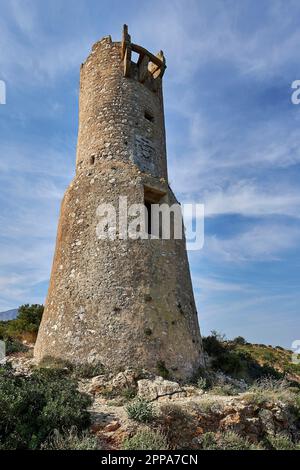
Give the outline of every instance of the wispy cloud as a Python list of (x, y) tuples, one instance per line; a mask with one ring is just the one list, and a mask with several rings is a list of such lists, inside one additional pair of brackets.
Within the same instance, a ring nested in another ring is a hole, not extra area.
[[(297, 287), (293, 282), (299, 257), (300, 153), (300, 113), (290, 102), (290, 83), (299, 77), (298, 53), (300, 8), (297, 1), (254, 2), (231, 0), (225, 1), (170, 0), (148, 3), (129, 0), (125, 3), (107, 1), (76, 1), (1, 0), (0, 32), (0, 78), (7, 82), (8, 104), (1, 108), (0, 151), (0, 202), (2, 208), (0, 222), (0, 309), (15, 307), (24, 301), (41, 299), (45, 295), (54, 245), (60, 198), (74, 171), (77, 110), (75, 106), (80, 63), (85, 59), (94, 41), (109, 33), (119, 41), (122, 22), (127, 22), (134, 41), (153, 51), (164, 50), (168, 66), (164, 81), (170, 180), (180, 200), (204, 202), (206, 209), (206, 238), (203, 251), (190, 256), (200, 313), (205, 330), (215, 328), (247, 336), (243, 329), (255, 336), (254, 325), (261, 331), (268, 324), (268, 334), (288, 343), (288, 331), (281, 335), (278, 318), (289, 326), (297, 311)], [(275, 267), (291, 290), (285, 294), (277, 278)], [(260, 287), (258, 278), (269, 282)], [(274, 270), (268, 269), (269, 263), (274, 263)], [(270, 327), (273, 311), (276, 318)]]
[[(33, 85), (48, 86), (52, 82), (62, 77), (71, 70), (77, 69), (89, 51), (90, 45), (95, 41), (95, 34), (87, 30), (83, 30), (77, 35), (67, 35), (67, 29), (64, 36), (58, 36), (45, 29), (45, 16), (51, 7), (32, 0), (21, 1), (14, 0), (6, 4), (2, 3), (2, 15), (0, 21), (0, 36), (1, 44), (0, 69), (10, 84), (25, 85)], [(56, 12), (59, 14), (59, 7)]]
[(243, 262), (256, 261), (260, 262), (267, 261), (278, 260), (288, 252), (298, 247), (300, 239), (300, 227), (284, 226), (280, 224), (259, 223), (253, 226), (249, 229), (236, 234), (228, 238), (224, 238), (214, 235), (208, 235), (205, 239), (205, 255), (213, 257), (219, 260), (230, 262)]
[(240, 182), (229, 186), (225, 188), (213, 188), (204, 192), (205, 214), (207, 217), (227, 214), (239, 214), (247, 217), (269, 215), (280, 215), (291, 216), (296, 218), (300, 217), (300, 190), (294, 189), (287, 185), (283, 186), (280, 184), (276, 186), (276, 183), (270, 184), (266, 187), (262, 183), (258, 185), (250, 181), (240, 181)]

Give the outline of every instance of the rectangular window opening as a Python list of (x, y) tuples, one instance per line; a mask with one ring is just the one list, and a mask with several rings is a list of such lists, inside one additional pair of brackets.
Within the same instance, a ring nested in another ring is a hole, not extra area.
[[(145, 219), (146, 230), (149, 235), (152, 235), (152, 223), (151, 219), (152, 205), (161, 203), (163, 198), (166, 194), (166, 192), (161, 191), (157, 189), (144, 186), (144, 203), (146, 210), (146, 221)], [(162, 233), (162, 218), (160, 213), (159, 228), (159, 236), (161, 239)]]
[(154, 122), (154, 117), (150, 112), (146, 111), (145, 111), (144, 115), (145, 119), (146, 119), (150, 122)]

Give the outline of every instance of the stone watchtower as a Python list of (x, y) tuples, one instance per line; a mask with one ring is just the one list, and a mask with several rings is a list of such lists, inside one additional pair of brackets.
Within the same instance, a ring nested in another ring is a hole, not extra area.
[[(155, 56), (142, 47), (132, 43), (125, 25), (122, 42), (113, 42), (109, 36), (94, 44), (91, 54), (81, 68), (76, 175), (66, 192), (62, 203), (54, 258), (47, 301), (35, 348), (35, 356), (38, 361), (46, 357), (53, 357), (77, 363), (102, 363), (109, 371), (118, 371), (128, 367), (141, 367), (157, 373), (166, 368), (174, 378), (189, 378), (197, 368), (204, 364), (201, 340), (184, 239), (125, 239), (105, 240), (97, 238), (97, 207), (102, 203), (109, 203), (118, 208), (120, 196), (126, 196), (128, 205), (142, 203), (148, 208), (154, 203), (176, 204), (176, 199), (168, 184), (162, 86), (162, 79), (166, 66), (162, 51)], [(138, 58), (136, 63), (131, 59), (132, 51)]]

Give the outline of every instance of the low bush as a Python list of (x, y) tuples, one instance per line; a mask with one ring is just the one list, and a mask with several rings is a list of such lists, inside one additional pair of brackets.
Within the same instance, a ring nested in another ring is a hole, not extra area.
[(44, 306), (36, 304), (32, 305), (26, 304), (18, 308), (18, 317), (14, 320), (4, 321), (0, 321), (0, 340), (6, 341), (6, 353), (9, 354), (17, 352), (24, 352), (25, 345), (23, 347), (22, 340), (30, 342), (34, 342), (38, 331), (44, 308)]
[(296, 417), (299, 422), (300, 422), (300, 394), (298, 391), (297, 393), (291, 392), (292, 394), (292, 399), (290, 403), (290, 410)]
[(206, 390), (208, 387), (207, 379), (204, 377), (199, 377), (197, 381), (197, 388), (204, 390)]
[(267, 443), (271, 450), (300, 450), (300, 444), (299, 442), (295, 443), (291, 440), (291, 438), (287, 436), (282, 434), (277, 434), (279, 435), (272, 436), (268, 436)]
[(145, 430), (138, 431), (133, 437), (129, 438), (124, 441), (123, 446), (124, 450), (168, 450), (168, 444), (166, 436), (159, 431), (154, 431), (150, 429), (143, 429)]
[(215, 332), (211, 332), (213, 333), (209, 336), (205, 337), (202, 338), (203, 346), (204, 349), (207, 354), (211, 356), (218, 356), (223, 353), (226, 351), (224, 350), (226, 350), (222, 341), (223, 338), (218, 334)]
[(141, 398), (138, 398), (128, 404), (126, 408), (127, 413), (129, 418), (139, 422), (143, 422), (146, 423), (151, 421), (154, 419), (155, 415), (154, 409), (152, 404), (148, 401)]
[(7, 355), (8, 355), (21, 352), (27, 352), (29, 348), (20, 341), (21, 340), (15, 339), (10, 338), (5, 341), (5, 351)]
[(137, 389), (133, 387), (127, 387), (121, 391), (121, 396), (126, 400), (130, 400), (136, 397), (137, 391)]
[(167, 421), (180, 422), (180, 420), (183, 424), (187, 419), (187, 414), (185, 410), (179, 405), (174, 403), (169, 403), (165, 404), (160, 405), (160, 415), (165, 419), (167, 419)]
[[(210, 336), (203, 338), (203, 344), (205, 352), (212, 358), (211, 365), (214, 370), (218, 370), (237, 378), (242, 378), (250, 382), (251, 382), (267, 375), (278, 379), (282, 378), (283, 374), (274, 369), (274, 367), (267, 363), (263, 364), (259, 363), (250, 353), (247, 349), (247, 344), (243, 337), (238, 337), (231, 341), (224, 341), (224, 337), (216, 332), (212, 332)], [(270, 363), (275, 361), (271, 351), (263, 351), (261, 354), (263, 360)], [(252, 347), (255, 345), (249, 345)]]
[(44, 307), (43, 305), (35, 304), (31, 305), (27, 304), (19, 307), (18, 314), (16, 319), (5, 322), (5, 334), (9, 337), (20, 337), (24, 332), (33, 333), (37, 333), (42, 318)]
[(202, 413), (206, 414), (213, 413), (213, 414), (222, 412), (224, 405), (221, 401), (214, 399), (208, 395), (207, 394), (207, 399), (203, 400), (197, 404), (197, 411), (199, 411), (202, 415)]
[(240, 336), (239, 336), (235, 338), (234, 337), (233, 342), (234, 344), (245, 345), (247, 343), (244, 337)]
[(161, 404), (159, 414), (157, 420), (159, 424), (161, 431), (167, 436), (169, 444), (172, 449), (188, 449), (195, 435), (195, 430), (197, 426), (197, 420), (195, 419), (195, 415), (188, 413), (184, 407), (174, 403)]
[(243, 437), (232, 431), (229, 431), (221, 433), (208, 432), (203, 434), (200, 439), (200, 448), (204, 450), (256, 450), (260, 448), (252, 444), (248, 439)]
[(193, 375), (190, 380), (190, 383), (195, 386), (199, 388), (207, 390), (211, 387), (213, 382), (211, 373), (206, 369), (202, 367), (199, 367)]
[(284, 402), (295, 408), (297, 407), (297, 397), (299, 396), (292, 391), (289, 386), (289, 382), (281, 379), (279, 380), (273, 378), (269, 376), (267, 376), (256, 381), (249, 389), (248, 393), (243, 397), (247, 402), (260, 406), (266, 403), (274, 402), (279, 400)]
[(87, 410), (91, 403), (91, 399), (87, 395), (80, 393), (77, 389), (76, 383), (67, 376), (64, 371), (48, 369), (35, 370), (31, 376), (14, 375), (11, 368), (5, 366), (0, 369), (0, 443), (1, 449), (38, 449), (55, 429), (62, 433), (66, 429), (76, 426), (79, 432), (85, 429), (90, 424), (90, 416)]
[(223, 384), (221, 385), (217, 385), (213, 387), (209, 390), (209, 393), (213, 395), (227, 396), (231, 396), (238, 395), (239, 391), (239, 390), (232, 385), (230, 384)]
[(82, 432), (78, 432), (78, 430), (76, 427), (72, 427), (69, 431), (64, 432), (60, 432), (56, 430), (49, 436), (45, 443), (41, 445), (41, 450), (94, 450), (99, 449), (99, 445), (97, 440), (95, 436), (86, 431)]

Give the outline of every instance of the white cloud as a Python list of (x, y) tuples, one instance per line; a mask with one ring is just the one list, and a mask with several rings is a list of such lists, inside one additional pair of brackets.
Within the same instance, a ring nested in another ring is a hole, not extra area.
[[(0, 69), (9, 86), (13, 83), (19, 86), (38, 85), (45, 86), (62, 77), (72, 69), (79, 69), (80, 63), (84, 61), (95, 39), (94, 34), (87, 30), (82, 30), (80, 34), (69, 34), (66, 29), (64, 37), (57, 37), (48, 33), (40, 26), (41, 5), (31, 1), (23, 2), (14, 0), (5, 6), (2, 11), (2, 17), (0, 21), (0, 36), (1, 44)], [(11, 28), (12, 23), (18, 30), (18, 34)], [(52, 9), (49, 5), (44, 7)]]
[[(182, 2), (178, 0), (160, 3), (157, 9), (152, 4), (143, 8), (143, 12), (132, 19), (132, 31), (135, 36), (142, 43), (153, 45), (157, 49), (163, 49), (167, 56), (167, 62), (171, 69), (171, 81), (183, 82), (198, 69), (203, 70), (209, 61), (226, 61), (242, 74), (251, 74), (262, 78), (270, 77), (275, 74), (284, 66), (288, 66), (290, 61), (296, 61), (300, 34), (295, 25), (294, 18), (290, 11), (298, 11), (299, 7), (296, 2), (287, 10), (283, 2), (277, 1), (270, 3), (264, 12), (268, 21), (256, 21), (255, 27), (250, 28), (247, 18), (248, 11), (253, 14), (253, 2), (232, 2), (230, 7), (227, 2), (199, 2), (195, 0)], [(156, 14), (159, 8), (159, 20)], [(259, 20), (259, 9), (256, 15)]]
[(297, 218), (300, 216), (300, 191), (280, 184), (276, 188), (276, 182), (265, 186), (262, 181), (259, 185), (248, 181), (241, 181), (226, 188), (213, 188), (204, 192), (205, 214), (206, 217), (228, 214), (239, 214), (249, 217), (253, 216), (276, 215), (280, 215), (291, 216)]
[(287, 251), (298, 247), (300, 239), (300, 227), (293, 227), (286, 225), (279, 225), (264, 223), (257, 225), (252, 225), (250, 229), (244, 231), (229, 238), (221, 238), (215, 235), (206, 236), (205, 241), (203, 255), (208, 256), (219, 261), (235, 262), (264, 261), (278, 260)]
[(219, 278), (206, 276), (199, 276), (195, 275), (193, 278), (193, 286), (198, 289), (201, 289), (201, 297), (203, 292), (206, 296), (209, 294), (213, 295), (218, 292), (224, 293), (228, 293), (237, 292), (243, 293), (251, 291), (251, 289), (249, 286), (239, 282), (229, 282)]

